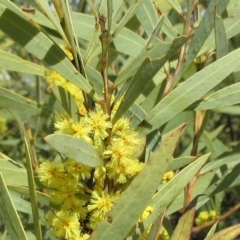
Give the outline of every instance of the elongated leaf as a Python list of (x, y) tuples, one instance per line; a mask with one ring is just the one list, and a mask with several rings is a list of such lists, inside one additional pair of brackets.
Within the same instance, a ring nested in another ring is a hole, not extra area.
[(157, 188), (171, 158), (177, 142), (180, 136), (182, 130), (182, 126), (170, 137), (162, 144), (158, 151), (155, 152), (144, 168), (133, 181), (126, 191), (124, 192), (116, 203), (111, 212), (108, 213), (106, 219), (100, 223), (96, 229), (91, 236), (90, 240), (102, 240), (100, 239), (109, 240), (121, 240), (126, 237), (128, 233), (137, 221), (141, 214), (143, 212)]
[(180, 5), (179, 4), (177, 0), (167, 0), (168, 3), (173, 7), (176, 12), (178, 12), (178, 14), (182, 14), (182, 10)]
[(158, 19), (157, 13), (155, 9), (152, 1), (146, 1), (142, 4), (141, 4), (136, 13), (136, 15), (138, 19), (148, 36), (151, 34), (154, 28), (157, 23)]
[(239, 163), (240, 159), (240, 145), (238, 145), (233, 149), (234, 150), (229, 152), (229, 151), (224, 153), (217, 158), (207, 164), (202, 168), (201, 173), (203, 173), (203, 174), (213, 170), (218, 169), (222, 166), (226, 164), (231, 164), (234, 162), (235, 164)]
[(86, 53), (84, 60), (85, 63), (90, 63), (93, 58), (97, 56), (97, 55), (101, 53), (101, 42), (99, 40), (99, 36), (101, 35), (99, 26), (98, 28), (97, 26), (99, 25), (96, 25), (92, 32), (93, 32), (88, 45)]
[(164, 15), (162, 15), (158, 20), (152, 31), (153, 32), (151, 32), (146, 44), (145, 48), (147, 48), (159, 34), (161, 30), (164, 20)]
[[(213, 181), (215, 173), (216, 172), (212, 172), (208, 173), (198, 179), (194, 189), (194, 196), (192, 197), (196, 197), (198, 195), (203, 193), (206, 194), (205, 190), (209, 187), (209, 183)], [(182, 189), (178, 195), (174, 199), (174, 200), (167, 209), (167, 215), (169, 215), (179, 210), (182, 210), (184, 203), (184, 189)], [(205, 200), (208, 199), (207, 194), (206, 197), (201, 197)], [(180, 182), (180, 179), (179, 180)]]
[(229, 0), (220, 0), (222, 1), (216, 0), (212, 0), (209, 5), (197, 29), (195, 32), (188, 49), (186, 59), (178, 75), (177, 80), (179, 80), (184, 72), (185, 72), (194, 59), (197, 55), (207, 38), (212, 30), (214, 26), (214, 19), (215, 13), (221, 15), (224, 10), (228, 4)]
[(172, 171), (183, 167), (189, 164), (195, 160), (197, 158), (193, 156), (184, 156), (182, 157), (176, 158), (171, 161), (168, 167), (168, 171)]
[(230, 227), (218, 232), (213, 236), (212, 240), (232, 240), (236, 239), (237, 235), (238, 237), (240, 233), (240, 224), (236, 224), (238, 225), (235, 225), (231, 227)]
[(67, 45), (68, 43), (68, 41), (64, 32), (60, 24), (59, 18), (55, 16), (52, 12), (50, 8), (47, 0), (35, 0), (35, 2), (39, 7), (44, 14), (45, 16), (46, 14), (47, 19), (49, 19), (55, 27), (58, 32), (64, 40)]
[(164, 57), (152, 61), (148, 58), (144, 61), (140, 69), (139, 70), (131, 80), (128, 86), (127, 85), (127, 90), (124, 96), (124, 98), (119, 107), (114, 117), (113, 122), (114, 122), (120, 118), (135, 101), (148, 85), (152, 83), (152, 79), (161, 68), (169, 59), (180, 47), (186, 41), (186, 37), (182, 36), (174, 40), (169, 50)]
[(14, 71), (28, 73), (41, 76), (44, 76), (46, 68), (45, 70), (45, 68), (41, 66), (28, 61), (26, 61), (23, 59), (5, 51), (0, 50), (0, 60), (1, 64), (0, 67), (1, 69)]
[(24, 118), (31, 116), (35, 116), (37, 115), (43, 117), (48, 117), (50, 113), (51, 115), (51, 110), (46, 108), (47, 107), (41, 107), (39, 106), (34, 102), (8, 90), (0, 87), (0, 107), (2, 108), (13, 109), (17, 111), (20, 115), (26, 117)]
[(233, 85), (224, 88), (210, 95), (203, 100), (195, 109), (196, 110), (205, 110), (219, 108), (233, 105), (239, 103), (240, 103), (239, 95), (240, 93), (240, 83), (235, 83), (237, 84), (231, 84)]
[[(143, 222), (144, 229), (147, 229), (163, 210), (165, 208), (174, 200), (183, 189), (189, 182), (192, 178), (200, 169), (207, 160), (210, 155), (211, 154), (207, 154), (200, 157), (192, 163), (190, 164), (179, 173), (171, 180), (160, 189), (155, 195), (150, 203), (150, 207), (151, 205), (155, 210), (147, 219), (147, 220)], [(183, 205), (181, 206), (180, 204), (179, 208), (183, 207)]]
[[(164, 0), (155, 0), (154, 2), (156, 7), (158, 7), (161, 11), (162, 12), (167, 12), (173, 8), (173, 7), (168, 1)], [(184, 0), (177, 0), (178, 3), (180, 3), (184, 2)]]
[[(239, 12), (232, 18), (230, 18), (224, 19), (224, 28), (226, 32), (227, 38), (228, 39), (233, 38), (231, 37), (238, 35), (240, 31), (239, 26), (238, 28), (240, 21), (240, 12)], [(198, 54), (198, 56), (202, 55), (204, 53), (209, 50), (213, 49), (215, 45), (215, 38), (213, 30), (212, 32), (206, 41)]]
[[(141, 52), (145, 45), (146, 41), (138, 35), (127, 28), (123, 28), (119, 33), (113, 40), (113, 43), (117, 51), (121, 52), (128, 55), (135, 57)], [(91, 38), (95, 27), (96, 21), (94, 17), (86, 14), (73, 12), (71, 13), (74, 29), (76, 34), (78, 38), (84, 39), (89, 41)], [(55, 29), (54, 25), (43, 15), (39, 11), (38, 10), (35, 15), (31, 15), (31, 19), (38, 24), (51, 29)], [(112, 28), (114, 29), (118, 26), (114, 22)], [(0, 4), (3, 0), (0, 0)], [(15, 10), (19, 12), (19, 9)], [(96, 55), (95, 51), (93, 55)], [(97, 47), (96, 50), (97, 52)]]
[(1, 205), (0, 212), (1, 216), (12, 239), (18, 239), (27, 240), (27, 237), (24, 230), (20, 219), (14, 206), (8, 191), (1, 172), (0, 173), (0, 207)]
[(238, 13), (240, 12), (240, 2), (236, 0), (230, 0), (229, 5), (228, 3), (227, 10), (228, 16), (234, 17), (230, 15)]
[(212, 240), (214, 235), (214, 233), (216, 229), (218, 222), (216, 222), (211, 228), (206, 237), (204, 240)]
[(179, 113), (194, 102), (201, 98), (205, 94), (222, 81), (226, 77), (237, 68), (240, 64), (240, 49), (234, 51), (226, 56), (222, 58), (205, 68), (181, 84), (171, 92), (151, 110), (146, 120), (151, 127), (151, 129), (144, 129), (141, 131), (141, 135), (144, 135), (161, 126)]
[(171, 238), (171, 240), (190, 239), (191, 235), (191, 231), (193, 224), (194, 217), (195, 215), (195, 211), (197, 211), (193, 208), (191, 208), (186, 211), (179, 220), (176, 228), (175, 229)]
[(166, 33), (166, 35), (168, 38), (169, 39), (172, 41), (178, 36), (181, 34), (179, 33), (178, 32), (172, 25), (169, 19), (164, 15), (164, 20), (162, 30), (165, 35)]
[(29, 191), (30, 195), (31, 209), (33, 220), (34, 228), (37, 240), (42, 240), (42, 236), (41, 227), (39, 220), (39, 211), (37, 201), (36, 187), (35, 182), (32, 163), (34, 162), (34, 155), (32, 151), (30, 149), (30, 141), (26, 132), (26, 129), (23, 122), (18, 114), (13, 110), (11, 113), (16, 120), (18, 124), (21, 131), (22, 137), (24, 141), (25, 145), (26, 158), (26, 162), (28, 181)]
[(131, 63), (121, 72), (114, 83), (115, 85), (119, 85), (134, 75), (139, 69), (146, 58), (150, 56), (153, 60), (155, 58), (162, 57), (168, 51), (171, 45), (169, 44), (171, 43), (163, 43), (159, 42), (158, 44), (149, 50), (148, 49), (144, 49), (141, 54), (139, 54), (137, 58), (133, 59)]
[(215, 32), (216, 50), (217, 59), (218, 59), (224, 56), (228, 53), (228, 41), (224, 25), (223, 20), (220, 16), (216, 14), (215, 19), (215, 26), (214, 28)]
[(143, 4), (144, 0), (140, 0), (138, 1), (133, 1), (132, 5), (130, 7), (127, 12), (122, 18), (120, 22), (114, 30), (113, 33), (113, 37), (117, 36), (118, 34), (128, 22), (135, 14), (139, 7)]
[[(23, 186), (7, 184), (8, 189), (15, 192), (20, 194), (28, 198), (30, 197), (29, 192), (29, 191), (28, 187), (23, 187)], [(50, 202), (50, 196), (41, 192), (37, 191), (36, 190), (37, 196), (37, 200), (38, 198), (39, 203), (43, 204), (47, 206), (49, 206)]]
[(47, 136), (45, 139), (47, 143), (57, 151), (60, 153), (81, 163), (92, 167), (100, 166), (103, 164), (102, 160), (99, 155), (95, 148), (93, 146), (78, 138), (63, 134), (54, 134)]
[(26, 170), (24, 169), (11, 159), (8, 160), (4, 159), (1, 156), (0, 161), (0, 169), (3, 176), (7, 185), (10, 184), (17, 185), (28, 186), (27, 175)]
[(0, 29), (8, 35), (15, 41), (26, 48), (27, 52), (28, 51), (47, 64), (77, 86), (87, 93), (93, 95), (92, 88), (91, 86), (81, 74), (77, 71), (61, 49), (44, 34), (40, 32), (40, 31), (33, 22), (27, 20), (21, 17), (14, 12), (0, 5)]
[(74, 60), (76, 67), (81, 74), (86, 78), (85, 68), (79, 46), (77, 37), (75, 33), (75, 30), (73, 25), (72, 16), (70, 12), (70, 9), (68, 1), (62, 0), (60, 0), (61, 8), (60, 12), (61, 11), (63, 15), (63, 19), (61, 19), (61, 23), (62, 23), (65, 29), (65, 32), (67, 32), (68, 38), (69, 41), (71, 46)]
[(225, 172), (224, 174), (219, 181), (215, 182), (213, 186), (212, 184), (206, 191), (206, 193), (208, 196), (212, 196), (231, 187), (233, 187), (239, 185), (239, 171), (240, 163), (239, 163), (232, 168), (228, 168), (231, 169), (231, 172)]
[[(130, 30), (126, 28), (123, 28), (119, 33), (113, 40), (113, 43), (117, 51), (135, 57), (141, 52), (145, 45), (146, 41), (138, 35)], [(82, 38), (88, 40), (90, 39), (94, 28), (96, 23), (94, 17), (89, 15), (77, 13), (72, 13), (72, 18), (76, 35), (80, 38)], [(117, 26), (117, 24), (113, 24), (112, 28), (114, 32), (114, 30)]]

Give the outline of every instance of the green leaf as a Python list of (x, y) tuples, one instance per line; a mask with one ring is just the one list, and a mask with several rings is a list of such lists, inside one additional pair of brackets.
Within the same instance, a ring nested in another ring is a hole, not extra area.
[(235, 104), (240, 103), (239, 95), (240, 93), (240, 83), (235, 83), (220, 90), (211, 94), (205, 98), (199, 104), (195, 109), (196, 111), (199, 110), (207, 110), (212, 109), (225, 107), (230, 106)]
[(233, 187), (239, 185), (239, 171), (240, 163), (239, 163), (232, 168), (228, 168), (232, 170), (229, 172), (225, 172), (223, 176), (221, 176), (220, 180), (216, 182), (207, 189), (205, 193), (209, 196), (214, 196), (215, 194), (225, 190), (231, 187)]
[(228, 3), (227, 10), (228, 16), (231, 16), (231, 14), (235, 14), (240, 12), (240, 2), (236, 0), (230, 0), (229, 5)]
[(147, 48), (159, 34), (161, 30), (162, 26), (164, 22), (164, 15), (162, 15), (158, 20), (152, 31), (153, 32), (151, 32), (146, 44), (145, 48)]
[[(29, 188), (27, 187), (23, 187), (23, 186), (7, 184), (8, 189), (15, 192), (20, 194), (28, 198), (30, 197), (29, 190)], [(36, 190), (38, 202), (47, 206), (49, 206), (50, 202), (50, 196), (41, 192), (37, 191)]]
[(205, 94), (222, 81), (226, 77), (237, 68), (240, 64), (240, 48), (231, 53), (215, 62), (197, 73), (188, 79), (177, 87), (172, 91), (161, 101), (152, 109), (146, 119), (147, 122), (151, 129), (142, 129), (140, 133), (141, 136), (145, 135), (155, 129), (158, 128), (175, 116), (183, 110), (199, 99)]
[(216, 222), (211, 228), (206, 237), (204, 240), (213, 240), (214, 233), (216, 229), (218, 222)]
[(31, 116), (35, 116), (48, 117), (50, 113), (51, 114), (52, 111), (48, 109), (44, 106), (41, 107), (37, 105), (38, 104), (34, 102), (21, 96), (6, 89), (0, 87), (0, 107), (8, 109), (13, 109), (18, 112), (20, 116), (24, 116), (24, 120), (27, 117)]
[(129, 21), (135, 14), (139, 7), (143, 4), (144, 0), (141, 0), (137, 1), (133, 1), (133, 2), (125, 15), (122, 17), (120, 22), (119, 23), (114, 29), (113, 34), (112, 32), (113, 37), (117, 36), (118, 34)]
[(215, 13), (221, 15), (224, 10), (228, 4), (229, 0), (212, 0), (209, 5), (200, 23), (195, 32), (188, 49), (186, 57), (186, 60), (183, 65), (180, 71), (176, 80), (176, 81), (180, 79), (183, 74), (188, 68), (195, 58), (206, 40), (212, 30), (214, 26), (214, 19)]
[(171, 240), (189, 239), (190, 239), (191, 235), (191, 232), (193, 224), (195, 213), (195, 205), (194, 208), (192, 206), (191, 208), (186, 210), (179, 220), (177, 225), (175, 229), (171, 238)]
[[(162, 12), (166, 12), (170, 11), (173, 7), (168, 1), (164, 0), (155, 0), (154, 2), (156, 7), (158, 7), (161, 11)], [(179, 4), (185, 1), (183, 0), (177, 0), (177, 1)]]
[[(130, 30), (126, 28), (123, 28), (119, 33), (113, 40), (113, 43), (117, 51), (118, 51), (127, 55), (135, 57), (141, 52), (145, 45), (146, 41), (138, 35)], [(95, 27), (96, 22), (94, 17), (86, 14), (74, 13), (72, 13), (72, 18), (76, 35), (80, 38), (88, 40), (90, 40), (93, 31)], [(118, 26), (117, 24), (113, 24), (112, 28), (114, 32), (114, 29)]]
[(214, 26), (215, 33), (216, 49), (216, 53), (217, 59), (218, 59), (226, 55), (227, 55), (228, 51), (228, 41), (224, 25), (223, 20), (220, 16), (216, 14), (215, 17), (215, 28)]
[(148, 86), (148, 85), (152, 83), (152, 79), (161, 68), (169, 59), (169, 58), (173, 56), (183, 43), (184, 44), (186, 40), (186, 36), (182, 36), (180, 37), (175, 39), (172, 44), (165, 56), (159, 59), (153, 60), (152, 61), (148, 58), (144, 61), (139, 70), (134, 76), (129, 83), (123, 100), (120, 105), (113, 119), (113, 122), (116, 122), (129, 108), (135, 101), (139, 96)]
[(180, 5), (179, 4), (177, 0), (167, 0), (168, 3), (173, 7), (176, 12), (180, 15), (182, 14), (182, 10)]
[(73, 57), (74, 58), (74, 62), (78, 71), (82, 74), (85, 79), (86, 77), (85, 68), (79, 46), (78, 39), (75, 33), (75, 30), (73, 24), (72, 18), (72, 14), (70, 13), (70, 9), (68, 1), (62, 0), (60, 0), (61, 10), (60, 10), (63, 15), (63, 19), (61, 19), (61, 23), (65, 31), (66, 32), (67, 32), (69, 42), (72, 49)]
[(63, 134), (54, 134), (47, 136), (45, 139), (48, 144), (53, 148), (60, 153), (81, 163), (92, 167), (100, 166), (104, 163), (103, 162), (95, 148), (91, 145), (84, 141), (78, 138)]
[[(197, 159), (192, 163), (190, 164), (181, 171), (172, 179), (161, 188), (154, 196), (150, 204), (155, 210), (147, 219), (147, 220), (143, 222), (144, 229), (147, 229), (165, 208), (169, 206), (170, 203), (174, 200), (193, 177), (200, 169), (204, 164), (207, 160), (210, 155), (211, 154), (205, 154)], [(178, 210), (184, 206), (180, 204)]]
[(3, 177), (1, 171), (0, 173), (0, 207), (1, 205), (0, 212), (1, 216), (6, 227), (11, 237), (11, 239), (16, 239), (27, 240), (27, 237), (24, 230), (19, 217), (11, 199), (10, 195), (8, 191)]
[(161, 57), (166, 54), (170, 47), (171, 46), (170, 43), (166, 43), (158, 42), (155, 46), (149, 49), (145, 49), (135, 58), (131, 61), (131, 63), (126, 66), (124, 70), (118, 76), (114, 83), (115, 85), (119, 85), (123, 83), (128, 79), (134, 75), (139, 69), (146, 58), (150, 56), (152, 59), (156, 58)]
[(26, 126), (30, 127), (29, 126), (24, 124), (20, 117), (15, 111), (11, 111), (11, 113), (16, 120), (19, 126), (23, 140), (24, 140), (26, 157), (26, 162), (28, 181), (29, 191), (30, 195), (31, 209), (33, 220), (34, 227), (36, 238), (38, 240), (42, 240), (42, 236), (41, 227), (39, 220), (39, 211), (37, 201), (36, 187), (35, 182), (32, 163), (34, 162), (34, 156), (35, 158), (33, 151), (30, 150), (30, 142), (31, 140), (27, 137), (28, 135), (26, 132)]
[(197, 158), (193, 156), (184, 156), (182, 157), (176, 158), (172, 160), (169, 164), (167, 171), (173, 171), (181, 168), (189, 164), (195, 160)]
[(50, 20), (58, 32), (64, 40), (67, 45), (68, 41), (62, 27), (61, 27), (59, 18), (53, 14), (52, 10), (50, 8), (47, 0), (35, 0), (34, 2), (38, 5), (41, 10), (47, 18), (49, 20)]
[(31, 53), (51, 67), (74, 84), (79, 87), (88, 94), (93, 95), (92, 88), (85, 78), (77, 71), (61, 49), (44, 34), (40, 31), (34, 23), (32, 23), (8, 9), (0, 5), (0, 30), (1, 30), (8, 35), (15, 41), (26, 48), (26, 50)]
[(234, 165), (238, 164), (240, 160), (240, 145), (238, 145), (232, 150), (234, 151), (228, 151), (224, 153), (217, 158), (206, 164), (201, 170), (201, 174), (204, 174), (210, 171), (212, 171), (218, 169), (222, 166), (226, 164), (233, 164), (234, 162)]
[(17, 185), (28, 186), (27, 175), (26, 171), (22, 166), (10, 159), (7, 160), (0, 156), (0, 169), (3, 176), (5, 180), (7, 185), (11, 184), (13, 185)]
[(170, 21), (167, 17), (167, 16), (164, 15), (164, 20), (162, 30), (164, 34), (166, 34), (167, 37), (172, 41), (178, 36), (180, 35), (177, 30), (173, 27)]
[(225, 228), (225, 229), (220, 231), (215, 234), (214, 235), (212, 239), (210, 240), (232, 240), (236, 239), (237, 235), (238, 237), (240, 233), (240, 224), (236, 224), (238, 225), (235, 225), (231, 227)]
[[(209, 183), (213, 181), (215, 173), (216, 172), (211, 172), (202, 176), (198, 179), (194, 189), (194, 193), (193, 197), (195, 197), (198, 195), (203, 193), (206, 194), (205, 190), (209, 187)], [(169, 215), (179, 210), (182, 210), (184, 203), (184, 188), (183, 186), (181, 190), (180, 188), (180, 193), (175, 197), (173, 202), (171, 202), (167, 209), (167, 213), (165, 214)], [(181, 181), (180, 177), (177, 181)], [(207, 199), (207, 196), (204, 198)], [(177, 184), (177, 182), (174, 183)]]
[(25, 60), (12, 54), (5, 51), (0, 50), (0, 53), (1, 69), (14, 71), (28, 73), (41, 76), (44, 76), (46, 70), (45, 68), (41, 66)]
[[(240, 31), (239, 27), (240, 19), (240, 11), (235, 17), (231, 18), (224, 19), (224, 28), (226, 32), (227, 38), (228, 39), (233, 38), (231, 37), (238, 35)], [(198, 54), (198, 56), (202, 55), (204, 53), (214, 48), (215, 46), (215, 37), (213, 32), (212, 32), (206, 41)]]
[[(149, 203), (151, 198), (155, 192), (166, 169), (171, 158), (177, 142), (180, 136), (183, 127), (181, 127), (175, 131), (173, 135), (166, 140), (157, 151), (153, 154), (148, 162), (143, 169), (135, 178), (127, 189), (121, 196), (117, 201), (112, 210), (107, 215), (104, 221), (100, 223), (92, 234), (90, 238), (92, 240), (102, 240), (100, 239), (109, 240), (121, 240), (126, 237), (128, 233), (137, 222), (141, 214)], [(162, 167), (155, 167), (160, 166)]]
[(144, 1), (137, 10), (136, 15), (138, 19), (148, 36), (150, 36), (151, 35), (154, 28), (157, 23), (158, 19), (157, 13), (155, 9), (152, 1)]

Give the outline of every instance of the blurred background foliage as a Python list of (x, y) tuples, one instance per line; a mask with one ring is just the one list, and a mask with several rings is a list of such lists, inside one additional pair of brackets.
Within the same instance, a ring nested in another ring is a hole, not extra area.
[[(240, 219), (239, 210), (239, 186), (240, 180), (238, 176), (239, 171), (240, 151), (239, 147), (240, 131), (239, 119), (240, 115), (239, 96), (230, 104), (224, 105), (224, 101), (207, 111), (206, 123), (199, 141), (198, 155), (211, 152), (210, 160), (218, 159), (231, 158), (231, 163), (219, 165), (219, 172), (209, 172), (209, 178), (199, 182), (197, 187), (201, 188), (205, 184), (203, 193), (211, 192), (210, 180), (214, 182), (212, 176), (216, 173), (215, 178), (224, 179), (220, 190), (198, 209), (196, 216), (203, 211), (209, 212), (215, 211), (218, 216), (223, 215), (233, 207), (237, 209), (218, 223), (217, 231), (238, 223)], [(49, 111), (47, 117), (41, 118), (23, 112), (25, 123), (31, 128), (38, 161), (35, 166), (47, 159), (54, 159), (56, 154), (42, 139), (54, 131), (53, 122), (55, 115), (64, 110), (53, 93), (44, 79), (44, 71), (48, 66), (27, 51), (20, 45), (2, 32), (0, 32), (0, 87), (10, 91), (33, 101), (38, 105), (45, 106)], [(109, 78), (112, 83), (124, 81), (130, 78), (131, 74), (124, 76), (123, 70), (129, 68), (134, 70), (134, 60), (140, 55), (151, 35), (154, 27), (160, 16), (164, 13), (165, 18), (162, 30), (150, 44), (149, 49), (161, 42), (167, 46), (178, 36), (183, 32), (182, 10), (187, 11), (187, 1), (181, 1), (179, 6), (176, 1), (159, 0), (153, 4), (145, 5), (149, 8), (147, 14), (142, 7), (124, 24), (124, 28), (109, 46)], [(73, 13), (73, 18), (76, 34), (79, 38), (79, 44), (88, 76), (97, 93), (101, 95), (103, 86), (101, 76), (101, 47), (99, 39), (100, 31), (94, 28), (101, 2), (96, 0), (69, 1)], [(0, 152), (16, 162), (22, 165), (26, 164), (25, 146), (19, 130), (18, 123), (4, 106), (0, 111)], [(162, 135), (166, 134), (183, 123), (187, 122), (187, 126), (174, 153), (174, 158), (191, 155), (194, 131), (195, 114), (193, 110), (197, 107), (191, 105), (165, 123), (161, 125), (159, 129)], [(178, 54), (173, 54), (157, 74), (147, 89), (137, 98), (136, 102), (147, 112), (157, 104), (162, 97), (163, 89), (166, 85), (168, 76), (174, 73), (177, 64)], [(238, 49), (240, 45), (240, 4), (238, 0), (230, 0), (222, 15), (225, 26), (226, 39), (219, 39), (223, 41), (227, 40), (228, 52)], [(217, 58), (213, 31), (212, 38), (208, 38), (194, 60), (187, 69), (178, 83), (183, 82), (197, 72), (214, 62)], [(58, 32), (52, 28), (51, 22), (44, 18), (38, 5), (33, 1), (12, 1), (18, 8), (25, 7), (37, 8), (36, 14), (22, 12), (29, 19), (40, 24), (43, 32), (50, 35), (59, 45), (63, 44)], [(28, 231), (29, 239), (34, 239), (31, 235), (32, 227), (32, 216), (28, 197), (17, 193), (12, 190), (11, 194), (24, 226)], [(42, 67), (37, 75), (20, 68), (18, 70), (9, 63), (4, 65), (4, 56), (2, 51), (13, 54), (23, 59)], [(205, 0), (200, 0), (191, 17), (193, 28), (197, 28), (200, 21), (211, 1)], [(122, 18), (134, 1), (119, 1), (118, 11), (113, 12), (113, 21), (114, 29), (117, 29), (115, 24), (119, 24)], [(217, 85), (214, 92), (239, 82), (240, 76), (240, 68), (238, 68)], [(168, 216), (165, 221), (171, 221), (174, 229), (181, 215), (177, 199), (167, 210)], [(211, 226), (201, 229), (194, 223), (192, 239), (204, 239)], [(4, 223), (0, 220), (0, 229), (3, 239), (7, 239)], [(8, 100), (1, 90), (0, 97), (0, 102), (9, 101), (12, 105), (10, 94)], [(158, 47), (157, 52), (153, 51), (148, 55), (156, 57), (162, 54)], [(132, 112), (127, 112), (126, 116), (131, 117)], [(45, 229), (45, 239), (47, 239), (47, 229)], [(49, 5), (54, 9), (50, 0)], [(161, 51), (166, 52), (163, 46)], [(240, 91), (235, 87), (236, 93)], [(44, 205), (41, 210), (46, 210)], [(0, 2), (4, 5), (5, 0)], [(43, 222), (43, 211), (41, 217)]]

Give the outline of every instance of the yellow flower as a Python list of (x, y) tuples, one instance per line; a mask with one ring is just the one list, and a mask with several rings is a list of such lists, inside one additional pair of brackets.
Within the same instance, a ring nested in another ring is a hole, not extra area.
[(201, 211), (195, 221), (196, 225), (201, 225), (208, 221), (209, 219), (209, 213), (206, 211), (202, 211), (202, 213)]
[(171, 180), (174, 176), (175, 175), (173, 171), (168, 171), (170, 172), (165, 173), (162, 179), (162, 184), (165, 184)]
[(75, 239), (79, 237), (80, 237), (80, 225), (78, 217), (79, 216), (75, 213), (71, 213), (67, 211), (61, 211), (56, 213), (56, 217), (53, 219), (52, 224), (52, 228), (53, 228), (51, 232), (54, 236), (61, 238), (68, 239)]
[(62, 75), (57, 72), (53, 70), (50, 70), (45, 73), (46, 80), (49, 84), (53, 85), (52, 84), (60, 86), (63, 86), (67, 81)]
[(40, 181), (45, 185), (54, 188), (58, 188), (62, 186), (66, 183), (66, 175), (63, 164), (58, 162), (54, 162), (46, 161), (42, 163), (39, 168), (39, 173), (38, 171)]
[(55, 123), (54, 124), (55, 129), (56, 129), (55, 133), (61, 133), (70, 135), (74, 135), (75, 133), (75, 131), (73, 127), (74, 121), (71, 119), (67, 119), (67, 118), (63, 116), (59, 116)]
[(87, 208), (88, 208), (89, 211), (92, 211), (97, 210), (101, 216), (105, 216), (106, 213), (110, 211), (113, 205), (112, 197), (109, 195), (107, 193), (106, 197), (103, 191), (100, 195), (95, 191), (93, 191), (92, 194), (91, 198), (90, 203)]
[(99, 222), (103, 220), (107, 213), (111, 210), (113, 205), (119, 196), (119, 192), (114, 195), (106, 194), (105, 196), (104, 192), (102, 192), (99, 194), (95, 191), (93, 191), (89, 205), (87, 207), (88, 211), (91, 211), (92, 213), (89, 226), (91, 226), (91, 228), (94, 228)]
[(114, 125), (112, 130), (112, 134), (114, 137), (114, 135), (118, 136), (124, 133), (124, 132), (128, 132), (130, 129), (130, 123), (128, 119), (124, 118), (120, 118)]
[(78, 180), (79, 176), (81, 180), (82, 178), (83, 180), (88, 179), (92, 176), (91, 175), (92, 168), (83, 164), (80, 163), (72, 159), (68, 158), (63, 164), (66, 170), (70, 175), (74, 175)]
[(69, 59), (72, 60), (73, 60), (73, 56), (71, 51), (70, 50), (68, 46), (64, 45), (61, 44), (60, 47), (64, 52)]
[(153, 210), (154, 209), (150, 206), (146, 206), (148, 207), (146, 208), (141, 216), (138, 221), (141, 222), (145, 221), (149, 216), (150, 215), (152, 214)]
[(65, 83), (62, 87), (70, 93), (71, 95), (75, 100), (78, 107), (79, 111), (81, 115), (85, 116), (87, 112), (85, 107), (84, 106), (84, 99), (83, 94), (81, 89), (72, 83), (70, 82), (66, 82), (68, 83)]
[(81, 118), (79, 122), (75, 123), (72, 124), (72, 128), (74, 131), (73, 137), (74, 136), (75, 136), (82, 139), (83, 140), (91, 144), (93, 144), (93, 142), (91, 138), (89, 136), (90, 131), (91, 133), (91, 128), (86, 124), (85, 123), (83, 118)]
[(116, 142), (116, 144), (121, 145), (129, 154), (133, 155), (135, 152), (137, 147), (140, 142), (140, 140), (141, 139), (137, 138), (137, 134), (138, 136), (137, 132), (133, 131), (124, 131), (126, 132), (122, 132), (119, 136), (115, 138), (113, 135), (112, 140), (113, 143)]
[(170, 238), (168, 233), (165, 229), (161, 231), (159, 235), (157, 240), (169, 240)]
[(214, 210), (213, 210), (209, 212), (209, 219), (211, 220), (216, 219), (217, 215), (216, 211)]
[(85, 121), (88, 127), (90, 127), (91, 131), (91, 132), (93, 135), (93, 137), (94, 141), (100, 139), (100, 140), (104, 140), (108, 135), (108, 130), (111, 129), (112, 125), (110, 121), (107, 120), (109, 120), (109, 116), (101, 111), (93, 111), (89, 113), (89, 114), (85, 119)]
[(50, 191), (51, 198), (51, 202), (52, 202), (58, 205), (61, 205), (61, 209), (64, 210), (70, 210), (79, 214), (80, 214), (81, 218), (84, 216), (85, 216), (85, 211), (83, 207), (83, 205), (87, 202), (77, 197), (77, 193), (84, 194), (82, 190), (79, 186), (71, 186), (68, 184), (65, 185), (67, 186), (64, 186), (56, 191), (52, 190), (53, 191)]

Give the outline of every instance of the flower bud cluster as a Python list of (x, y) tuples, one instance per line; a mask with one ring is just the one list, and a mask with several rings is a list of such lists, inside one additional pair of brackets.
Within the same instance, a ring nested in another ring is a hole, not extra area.
[(214, 210), (210, 211), (201, 211), (195, 221), (196, 225), (200, 226), (201, 225), (205, 224), (205, 223), (210, 221), (216, 219), (217, 215), (216, 211)]

